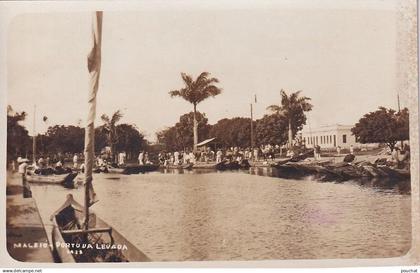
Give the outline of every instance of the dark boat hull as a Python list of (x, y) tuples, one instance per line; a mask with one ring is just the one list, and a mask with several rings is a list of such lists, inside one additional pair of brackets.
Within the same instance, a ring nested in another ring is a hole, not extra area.
[[(75, 243), (68, 240), (69, 235), (63, 233), (66, 229), (61, 226), (68, 220), (74, 217), (80, 224), (83, 218), (83, 207), (72, 199), (74, 198), (69, 194), (67, 201), (68, 205), (65, 205), (51, 217), (53, 224), (52, 236), (53, 250), (58, 262), (66, 263), (87, 262), (116, 262), (115, 258), (110, 257), (110, 260), (102, 260), (103, 256), (107, 257), (105, 252), (109, 252), (111, 250), (101, 249), (107, 244), (92, 244), (93, 248), (98, 252), (100, 257), (99, 261), (95, 260), (91, 257), (83, 257), (83, 255), (87, 255), (86, 251), (86, 247), (80, 246), (79, 249), (71, 248), (67, 248), (66, 244)], [(118, 253), (122, 255), (122, 260), (116, 260), (119, 262), (146, 262), (151, 260), (135, 246), (127, 240), (124, 236), (114, 229), (110, 233), (112, 236), (111, 245), (118, 249)], [(112, 227), (93, 213), (90, 213), (89, 229), (106, 229)]]
[(79, 174), (76, 172), (72, 172), (74, 173), (69, 173), (57, 175), (54, 174), (50, 175), (41, 175), (35, 174), (27, 175), (26, 177), (27, 181), (31, 183), (46, 184), (53, 184), (62, 185), (66, 187), (73, 187), (74, 185), (74, 178)]
[(122, 173), (125, 174), (136, 174), (150, 172), (156, 171), (159, 169), (159, 165), (153, 164), (148, 164), (144, 165), (134, 165), (126, 166), (123, 171)]

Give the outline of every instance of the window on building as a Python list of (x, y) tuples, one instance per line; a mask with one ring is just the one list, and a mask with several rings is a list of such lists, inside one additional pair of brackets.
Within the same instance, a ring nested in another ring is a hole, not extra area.
[(332, 141), (332, 135), (330, 135), (329, 138), (329, 142), (331, 145)]
[(343, 142), (342, 140), (343, 143), (347, 143), (347, 135), (344, 135), (342, 136), (343, 140), (342, 138)]
[(318, 136), (316, 136), (316, 143), (318, 146)]

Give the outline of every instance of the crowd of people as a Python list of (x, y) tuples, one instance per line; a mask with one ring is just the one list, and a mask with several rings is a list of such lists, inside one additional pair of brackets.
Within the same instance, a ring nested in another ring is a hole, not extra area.
[[(272, 145), (268, 144), (253, 148), (249, 147), (248, 148), (234, 147), (213, 149), (209, 147), (201, 148), (198, 152), (194, 153), (192, 150), (188, 149), (184, 151), (164, 152), (159, 152), (158, 157), (159, 163), (165, 166), (172, 165), (179, 165), (192, 163), (194, 164), (199, 162), (204, 163), (214, 162), (219, 163), (225, 160), (230, 161), (236, 161), (240, 162), (243, 160), (258, 161), (262, 160), (267, 161), (273, 160), (277, 157), (281, 155), (281, 147), (278, 145)], [(139, 163), (141, 158), (139, 154)]]

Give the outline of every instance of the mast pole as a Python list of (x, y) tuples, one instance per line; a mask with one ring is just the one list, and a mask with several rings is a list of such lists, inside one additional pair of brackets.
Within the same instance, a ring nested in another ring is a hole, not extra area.
[(36, 163), (36, 126), (35, 128), (36, 120), (36, 103), (34, 106), (33, 127), (33, 141), (32, 145), (33, 153), (33, 161), (35, 165)]
[(251, 132), (251, 151), (253, 151), (254, 147), (254, 137), (253, 122), (253, 106), (251, 102), (250, 107), (251, 124), (250, 126)]
[[(400, 101), (399, 92), (397, 92), (398, 109), (398, 113), (400, 114), (401, 112)], [(403, 148), (403, 140), (400, 141), (401, 147), (401, 151)]]
[(95, 201), (95, 194), (93, 190), (92, 181), (93, 180), (92, 173), (94, 158), (94, 123), (96, 116), (96, 97), (98, 89), (101, 63), (101, 48), (102, 26), (102, 11), (97, 11), (93, 14), (92, 31), (93, 45), (88, 57), (88, 68), (90, 76), (90, 86), (88, 98), (88, 115), (85, 130), (85, 145), (84, 149), (85, 157), (85, 198), (84, 207), (85, 209), (84, 214), (85, 218), (83, 227), (86, 231), (89, 227), (89, 208)]

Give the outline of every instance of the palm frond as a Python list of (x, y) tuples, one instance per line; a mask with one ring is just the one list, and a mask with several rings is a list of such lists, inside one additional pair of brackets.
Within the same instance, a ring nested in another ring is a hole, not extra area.
[(222, 89), (214, 85), (209, 85), (204, 88), (203, 93), (207, 94), (213, 97), (217, 95), (221, 94), (222, 90)]
[(110, 123), (113, 125), (115, 125), (123, 116), (123, 115), (120, 110), (117, 110), (112, 116)]
[(109, 115), (103, 114), (101, 115), (101, 119), (105, 124), (109, 124), (110, 120), (108, 116)]
[(266, 110), (268, 110), (272, 112), (277, 113), (281, 111), (281, 107), (277, 105), (271, 105), (267, 107)]
[(207, 81), (208, 77), (211, 74), (208, 72), (202, 72), (197, 78), (195, 82), (197, 83), (201, 83), (202, 82)]
[(182, 72), (181, 75), (182, 78), (187, 87), (191, 88), (192, 87), (194, 82), (191, 76), (187, 74)]
[(169, 92), (169, 94), (171, 97), (175, 97), (180, 96), (181, 98), (182, 94), (181, 96), (181, 91), (179, 90), (173, 90)]

